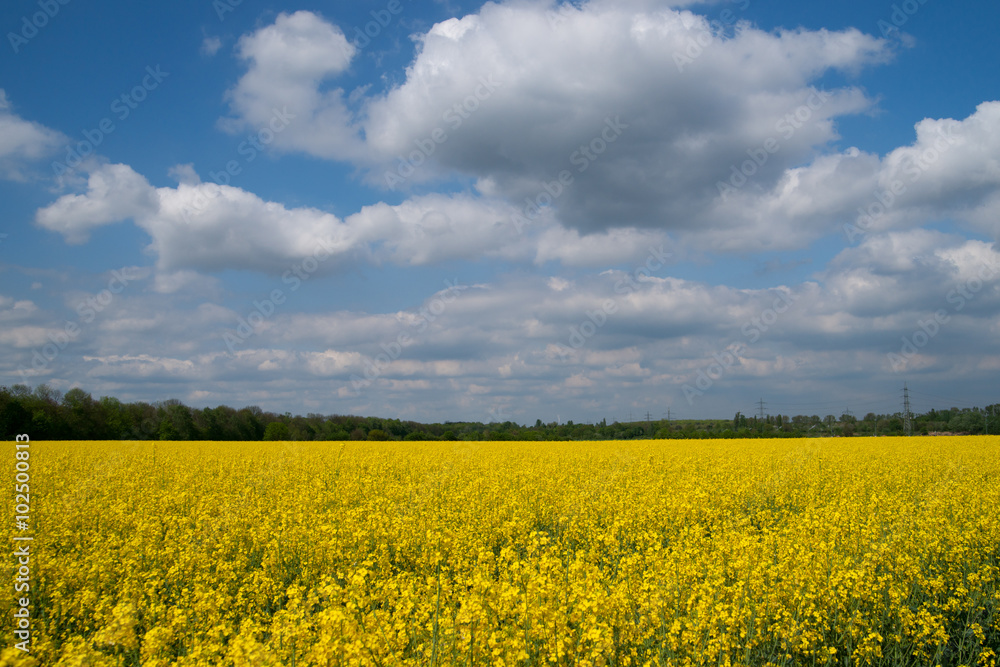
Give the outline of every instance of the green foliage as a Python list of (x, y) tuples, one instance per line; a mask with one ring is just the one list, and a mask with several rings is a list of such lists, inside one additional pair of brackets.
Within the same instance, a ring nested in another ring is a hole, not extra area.
[[(550, 441), (667, 438), (717, 438), (903, 435), (903, 420), (900, 414), (885, 415), (867, 414), (862, 420), (847, 414), (840, 416), (775, 415), (762, 419), (737, 413), (733, 419), (709, 420), (656, 420), (625, 423), (601, 421), (596, 424), (543, 422), (539, 418), (533, 424), (462, 422), (428, 424), (376, 417), (274, 414), (253, 406), (236, 409), (226, 406), (196, 409), (172, 399), (152, 405), (144, 402), (126, 403), (107, 395), (96, 400), (81, 388), (72, 388), (64, 395), (42, 384), (33, 390), (24, 385), (0, 386), (0, 438), (9, 439), (23, 432), (38, 440), (55, 439), (125, 440), (132, 439), (255, 441), (264, 440), (527, 440)], [(1000, 404), (979, 408), (933, 410), (913, 417), (913, 433), (1000, 434)]]
[(266, 441), (286, 441), (290, 439), (290, 430), (287, 423), (279, 421), (270, 422), (266, 427), (263, 439)]

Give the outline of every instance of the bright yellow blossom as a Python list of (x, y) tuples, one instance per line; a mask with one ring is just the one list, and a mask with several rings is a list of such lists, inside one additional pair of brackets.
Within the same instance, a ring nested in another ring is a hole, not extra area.
[[(435, 443), (155, 443), (121, 442), (32, 442), (32, 606), (33, 652), (29, 655), (4, 647), (0, 666), (99, 665), (493, 665), (996, 665), (1000, 638), (1000, 437), (942, 437), (802, 440)], [(13, 596), (3, 595), (0, 610), (10, 620)], [(0, 475), (4, 489), (14, 488), (9, 465)], [(5, 493), (2, 510), (13, 516), (13, 494)]]

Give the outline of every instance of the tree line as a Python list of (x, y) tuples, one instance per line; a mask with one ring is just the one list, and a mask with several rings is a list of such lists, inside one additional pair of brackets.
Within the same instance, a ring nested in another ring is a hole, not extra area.
[[(904, 435), (903, 414), (869, 414), (859, 420), (848, 413), (837, 417), (770, 415), (761, 419), (737, 413), (733, 419), (683, 420), (655, 420), (618, 423), (544, 423), (539, 419), (533, 424), (464, 422), (424, 423), (376, 417), (309, 414), (305, 416), (267, 412), (254, 405), (237, 409), (227, 406), (192, 408), (175, 399), (158, 402), (124, 402), (106, 395), (96, 399), (79, 387), (63, 394), (43, 384), (33, 389), (24, 385), (0, 386), (0, 434), (6, 440), (25, 432), (34, 440), (219, 440), (231, 441), (304, 440), (583, 440), (671, 438), (783, 437)], [(977, 408), (934, 410), (911, 417), (913, 435), (942, 432), (969, 434), (1000, 434), (1000, 404)]]

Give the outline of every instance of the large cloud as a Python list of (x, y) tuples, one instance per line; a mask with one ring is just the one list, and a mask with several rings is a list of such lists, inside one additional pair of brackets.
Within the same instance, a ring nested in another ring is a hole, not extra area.
[[(37, 214), (38, 223), (79, 242), (96, 226), (131, 218), (150, 233), (162, 270), (193, 269), (212, 271), (237, 268), (281, 273), (292, 263), (326, 250), (338, 259), (325, 268), (340, 266), (345, 260), (415, 265), (486, 256), (539, 263), (554, 260), (566, 265), (603, 266), (634, 260), (649, 246), (674, 245), (666, 230), (649, 230), (619, 223), (599, 232), (580, 233), (550, 206), (526, 211), (502, 198), (497, 187), (481, 187), (479, 193), (416, 196), (397, 205), (374, 204), (342, 220), (331, 214), (308, 208), (290, 209), (235, 187), (201, 183), (189, 166), (175, 170), (181, 182), (176, 188), (155, 188), (125, 164), (93, 166), (86, 193), (63, 196)], [(993, 239), (1000, 236), (1000, 102), (987, 102), (965, 120), (927, 119), (917, 124), (915, 142), (881, 157), (853, 149), (819, 158), (805, 166), (787, 170), (770, 191), (761, 194), (738, 179), (700, 214), (717, 221), (695, 229), (673, 231), (672, 236), (689, 247), (741, 253), (804, 247), (831, 232), (854, 244), (870, 233), (918, 226), (942, 219), (956, 220)]]
[(223, 127), (234, 131), (245, 129), (255, 131), (280, 129), (274, 139), (273, 146), (278, 149), (303, 151), (339, 159), (351, 159), (361, 156), (361, 145), (341, 89), (326, 90), (325, 80), (347, 69), (356, 49), (347, 40), (342, 31), (309, 12), (300, 11), (293, 14), (280, 14), (273, 24), (241, 38), (238, 47), (239, 57), (248, 63), (248, 70), (228, 96), (234, 116), (222, 121)]
[(786, 239), (805, 240), (827, 232), (839, 232), (847, 242), (855, 243), (868, 232), (921, 226), (931, 222), (950, 219), (963, 222), (974, 230), (1000, 240), (1000, 102), (984, 102), (967, 119), (926, 119), (916, 124), (916, 140), (881, 157), (854, 149), (821, 157), (806, 166), (787, 170), (772, 190), (762, 195), (746, 189), (733, 193), (719, 210), (737, 216), (748, 211), (757, 219), (747, 229), (763, 232), (768, 229)]
[(554, 260), (570, 265), (604, 266), (634, 259), (652, 245), (668, 242), (664, 235), (626, 228), (607, 235), (584, 237), (566, 230), (551, 218), (542, 218), (522, 229), (510, 221), (516, 211), (500, 200), (469, 195), (422, 195), (392, 206), (382, 203), (364, 207), (344, 220), (315, 208), (289, 208), (235, 187), (202, 182), (187, 164), (172, 171), (181, 181), (177, 187), (156, 188), (125, 164), (93, 165), (85, 193), (64, 195), (35, 214), (39, 226), (62, 233), (70, 242), (82, 242), (95, 227), (131, 219), (153, 237), (149, 249), (156, 254), (158, 267), (167, 273), (191, 269), (210, 273), (235, 268), (279, 275), (306, 260), (320, 262), (316, 269), (324, 274), (349, 264), (390, 262), (401, 266), (430, 264), (455, 259), (474, 259), (484, 256), (539, 263)]
[(355, 50), (338, 28), (309, 11), (286, 15), (240, 40), (240, 53), (250, 67), (229, 94), (234, 115), (227, 124), (274, 127), (272, 114), (295, 108), (296, 118), (279, 123), (270, 146), (356, 162), (379, 182), (390, 172), (396, 185), (456, 174), (474, 180), (474, 188), (461, 195), (421, 195), (397, 205), (372, 204), (345, 220), (311, 209), (289, 209), (236, 188), (203, 184), (193, 175), (175, 189), (153, 190), (125, 166), (101, 167), (91, 175), (89, 193), (64, 197), (39, 213), (39, 223), (81, 241), (90, 227), (131, 216), (150, 232), (162, 268), (281, 270), (315, 251), (317, 237), (332, 239), (340, 260), (421, 264), (487, 255), (519, 260), (600, 266), (633, 259), (639, 247), (678, 241), (694, 249), (744, 253), (802, 248), (831, 233), (855, 243), (866, 233), (953, 218), (996, 238), (1000, 189), (1000, 102), (983, 103), (967, 120), (927, 119), (916, 125), (916, 141), (883, 157), (853, 148), (829, 153), (823, 147), (836, 138), (835, 117), (869, 108), (871, 102), (858, 89), (818, 90), (811, 84), (834, 69), (853, 69), (885, 60), (892, 53), (890, 44), (853, 30), (764, 32), (737, 21), (738, 7), (729, 9), (732, 25), (722, 29), (698, 15), (650, 3), (590, 3), (577, 7), (528, 3), (484, 6), (479, 13), (439, 23), (422, 36), (404, 82), (378, 97), (355, 96), (358, 108), (348, 110), (341, 90), (328, 90), (329, 80), (348, 68)]
[(62, 233), (70, 240), (83, 240), (92, 228), (131, 218), (153, 237), (150, 249), (158, 255), (158, 267), (167, 271), (190, 269), (213, 271), (228, 269), (247, 269), (280, 274), (290, 263), (320, 254), (327, 258), (350, 250), (354, 243), (351, 232), (336, 216), (314, 209), (288, 209), (235, 187), (198, 182), (189, 168), (174, 171), (184, 175), (177, 188), (156, 188), (125, 164), (107, 164), (94, 167), (85, 193), (65, 195), (36, 214), (36, 221), (43, 227)]
[[(859, 235), (844, 225), (861, 222), (860, 233), (953, 218), (995, 237), (997, 230), (1000, 103), (984, 103), (967, 120), (927, 119), (918, 124), (914, 143), (881, 156), (853, 148), (830, 152), (838, 117), (871, 109), (872, 101), (858, 88), (821, 89), (818, 84), (836, 70), (851, 72), (892, 58), (894, 43), (853, 30), (765, 32), (739, 20), (739, 5), (728, 8), (721, 22), (655, 2), (618, 3), (592, 2), (577, 6), (540, 3), (485, 4), (479, 12), (439, 23), (417, 38), (419, 46), (402, 83), (375, 97), (355, 90), (356, 109), (346, 110), (340, 90), (327, 90), (328, 80), (343, 70), (351, 55), (339, 30), (314, 13), (298, 12), (243, 38), (243, 55), (251, 59), (251, 69), (230, 93), (236, 118), (261, 124), (265, 114), (245, 110), (277, 107), (280, 99), (303, 99), (304, 117), (293, 126), (310, 140), (276, 138), (277, 146), (327, 158), (348, 159), (365, 168), (372, 183), (404, 189), (434, 179), (470, 179), (482, 196), (509, 202), (527, 219), (549, 216), (564, 228), (585, 234), (617, 228), (656, 228), (713, 250), (745, 252), (799, 248), (833, 232), (856, 243)], [(326, 49), (332, 54), (290, 77), (292, 92), (261, 82)], [(859, 217), (858, 209), (876, 211), (874, 219)], [(892, 197), (885, 213), (878, 207)]]
[(25, 120), (14, 113), (4, 90), (0, 88), (0, 177), (15, 180), (23, 180), (26, 165), (52, 154), (66, 139), (62, 134), (34, 122)]
[[(716, 183), (752, 149), (772, 138), (781, 141), (781, 152), (761, 167), (755, 181), (766, 189), (780, 178), (785, 167), (802, 162), (818, 148), (837, 138), (833, 118), (867, 109), (871, 103), (859, 90), (847, 88), (819, 94), (811, 84), (832, 70), (851, 70), (887, 59), (890, 45), (854, 30), (764, 32), (737, 21), (738, 10), (729, 10), (730, 24), (721, 31), (702, 16), (649, 3), (592, 3), (554, 8), (543, 3), (487, 4), (478, 13), (439, 23), (422, 36), (403, 83), (380, 96), (370, 98), (347, 120), (339, 94), (324, 93), (321, 78), (292, 77), (297, 90), (283, 97), (308, 99), (306, 118), (298, 127), (313, 139), (296, 147), (315, 156), (344, 159), (343, 132), (350, 132), (366, 146), (364, 159), (374, 182), (404, 188), (410, 183), (456, 175), (477, 180), (482, 188), (523, 206), (527, 200), (545, 199), (543, 186), (567, 172), (573, 181), (556, 199), (562, 223), (584, 232), (630, 225), (688, 230), (719, 222), (706, 213), (718, 193)], [(278, 106), (280, 87), (250, 85), (297, 54), (339, 45), (339, 31), (317, 16), (301, 12), (244, 38), (246, 44), (287, 42), (263, 38), (274, 32), (288, 32), (292, 18), (311, 27), (295, 33), (301, 40), (286, 48), (256, 49), (250, 72), (231, 92), (236, 116), (258, 124), (263, 119), (242, 110)], [(335, 127), (317, 119), (326, 114), (343, 122)], [(806, 121), (793, 117), (805, 104)], [(322, 75), (336, 74), (332, 65)]]
[(42, 227), (62, 233), (70, 243), (82, 243), (88, 239), (91, 229), (130, 218), (143, 219), (157, 208), (156, 193), (144, 178), (125, 164), (101, 165), (90, 173), (86, 193), (65, 195), (49, 206), (38, 211), (35, 218)]

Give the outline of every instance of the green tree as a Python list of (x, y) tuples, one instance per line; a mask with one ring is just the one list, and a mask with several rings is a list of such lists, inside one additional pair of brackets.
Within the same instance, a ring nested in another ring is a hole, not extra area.
[(191, 409), (175, 399), (165, 402), (165, 407), (162, 411), (161, 420), (161, 434), (162, 432), (162, 425), (165, 421), (171, 425), (167, 429), (175, 435), (171, 438), (160, 438), (164, 439), (185, 440), (199, 440), (200, 436), (191, 413)]
[(18, 397), (4, 388), (0, 388), (0, 437), (7, 439), (12, 439), (14, 435), (26, 433), (31, 425), (31, 415)]
[(168, 441), (177, 440), (179, 439), (179, 434), (173, 423), (173, 421), (168, 418), (161, 418), (158, 429), (158, 436), (160, 440)]
[(280, 421), (275, 421), (268, 424), (265, 429), (263, 440), (268, 441), (289, 441), (290, 433), (289, 425), (284, 422)]

